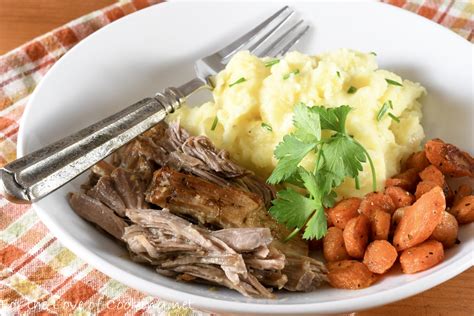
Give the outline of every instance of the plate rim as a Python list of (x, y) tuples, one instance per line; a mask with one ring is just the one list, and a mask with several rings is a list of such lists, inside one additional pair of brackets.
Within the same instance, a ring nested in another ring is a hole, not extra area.
[[(449, 270), (443, 269), (433, 273), (430, 277), (422, 278), (416, 281), (416, 286), (410, 283), (391, 289), (383, 290), (376, 293), (354, 298), (350, 298), (339, 301), (335, 301), (312, 303), (287, 304), (283, 303), (276, 304), (230, 301), (201, 296), (166, 287), (158, 283), (149, 281), (119, 268), (83, 246), (80, 241), (62, 232), (62, 228), (54, 224), (48, 214), (36, 203), (32, 203), (33, 208), (40, 219), (63, 246), (74, 252), (80, 259), (110, 277), (134, 289), (165, 300), (177, 302), (185, 305), (192, 301), (191, 308), (204, 309), (216, 311), (238, 313), (281, 314), (296, 313), (300, 314), (327, 313), (335, 313), (372, 308), (407, 298), (436, 286), (474, 266), (474, 261), (468, 253), (457, 260), (455, 265), (451, 265)], [(26, 105), (20, 121), (20, 125), (17, 140), (17, 157), (21, 157), (26, 153), (25, 130), (24, 120), (29, 116), (37, 95), (50, 74), (52, 69), (62, 64), (64, 57), (85, 45), (98, 34), (119, 23), (124, 23), (132, 16), (142, 14), (149, 10), (153, 10), (158, 6), (154, 5), (137, 11), (107, 25), (88, 36), (68, 51), (57, 61), (41, 80), (31, 95)], [(436, 26), (438, 30), (454, 35), (457, 40), (462, 40), (467, 44), (471, 44), (459, 34), (431, 20), (410, 11), (382, 2), (362, 1), (363, 4), (376, 3), (407, 15), (415, 17)], [(173, 2), (162, 2), (159, 7), (173, 5)], [(155, 289), (151, 292), (145, 288)], [(328, 0), (324, 3), (333, 3)], [(177, 1), (181, 2), (192, 2), (190, 1)]]

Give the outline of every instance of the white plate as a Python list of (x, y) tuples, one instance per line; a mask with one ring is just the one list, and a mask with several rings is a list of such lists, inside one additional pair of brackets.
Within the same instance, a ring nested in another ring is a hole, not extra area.
[[(284, 5), (272, 3), (165, 3), (138, 12), (113, 23), (84, 40), (57, 62), (33, 93), (23, 118), (18, 143), (19, 157), (77, 130), (169, 85), (178, 85), (193, 76), (192, 64), (194, 59), (214, 50), (256, 24)], [(392, 70), (406, 78), (420, 82), (428, 89), (430, 95), (423, 100), (425, 116), (424, 123), (428, 137), (440, 137), (473, 152), (473, 108), (471, 44), (449, 30), (414, 14), (381, 3), (298, 3), (291, 6), (312, 25), (310, 33), (299, 45), (298, 50), (312, 54), (340, 47), (377, 52), (380, 66)], [(326, 288), (310, 293), (281, 293), (276, 300), (263, 300), (249, 299), (229, 290), (208, 291), (208, 287), (192, 284), (183, 284), (157, 274), (147, 267), (134, 263), (126, 258), (124, 250), (75, 214), (66, 203), (66, 192), (79, 190), (84, 177), (80, 178), (34, 205), (41, 219), (63, 244), (93, 266), (115, 279), (139, 290), (165, 299), (189, 304), (194, 307), (217, 311), (278, 314), (317, 313), (355, 311), (399, 300), (433, 287), (471, 267), (474, 240), (472, 236), (473, 225), (463, 227), (460, 234), (461, 244), (448, 251), (446, 258), (441, 264), (425, 272), (412, 275), (391, 275), (369, 288), (357, 291), (350, 291)]]

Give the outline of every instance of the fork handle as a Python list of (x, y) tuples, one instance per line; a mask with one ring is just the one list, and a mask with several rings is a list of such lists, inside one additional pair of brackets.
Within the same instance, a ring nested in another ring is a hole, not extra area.
[(167, 115), (180, 107), (188, 94), (186, 89), (169, 88), (153, 97), (144, 99), (128, 107), (121, 111), (75, 133), (12, 162), (0, 169), (0, 193), (9, 200), (16, 203), (30, 203), (38, 200), (52, 192), (70, 181), (126, 143), (163, 120)]

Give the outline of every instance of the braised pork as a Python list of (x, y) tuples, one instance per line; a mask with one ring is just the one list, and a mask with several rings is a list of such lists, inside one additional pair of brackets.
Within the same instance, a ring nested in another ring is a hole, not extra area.
[[(290, 233), (284, 226), (276, 222), (267, 211), (260, 196), (251, 192), (247, 192), (231, 186), (220, 186), (190, 174), (185, 174), (168, 167), (156, 171), (146, 194), (146, 201), (167, 209), (176, 214), (190, 216), (198, 220), (200, 224), (211, 225), (221, 228), (264, 227), (268, 227), (277, 240), (282, 240)], [(287, 254), (302, 255), (307, 255), (308, 251), (307, 245), (301, 238), (297, 237), (286, 243), (278, 243), (279, 248)]]
[[(184, 273), (235, 289), (247, 296), (256, 295), (266, 297), (272, 297), (271, 292), (263, 286), (255, 277), (251, 276), (241, 252), (235, 250), (230, 246), (245, 249), (246, 258), (252, 258), (252, 252), (260, 247), (269, 247), (272, 240), (269, 229), (259, 229), (258, 234), (247, 229), (242, 229), (241, 235), (249, 234), (254, 238), (258, 239), (252, 245), (248, 243), (226, 243), (227, 236), (237, 234), (239, 229), (234, 229), (230, 232), (225, 230), (214, 232), (192, 224), (185, 220), (172, 214), (167, 209), (161, 210), (129, 209), (126, 214), (133, 224), (125, 229), (125, 233), (122, 238), (127, 244), (130, 250), (138, 257), (156, 265), (159, 271), (170, 270), (180, 273)], [(280, 260), (276, 264), (280, 269), (284, 266), (285, 258), (278, 250), (272, 249), (267, 253), (272, 254), (267, 260), (271, 261)], [(266, 261), (265, 258), (259, 260)], [(263, 268), (259, 270), (267, 270)]]
[(126, 216), (125, 215), (125, 211), (126, 207), (121, 197), (115, 188), (113, 180), (109, 176), (105, 175), (98, 180), (94, 187), (87, 191), (88, 195), (100, 201), (116, 212), (116, 213), (122, 217)]
[(161, 123), (120, 149), (112, 155), (112, 160), (115, 166), (134, 171), (141, 175), (142, 179), (150, 180), (153, 166), (169, 166), (177, 170), (192, 174), (221, 186), (232, 186), (260, 195), (267, 207), (271, 205), (271, 200), (275, 198), (275, 190), (249, 171), (241, 167), (231, 160), (227, 151), (217, 149), (207, 137), (201, 136), (191, 136), (176, 123), (169, 125)]
[[(102, 161), (93, 167), (89, 182), (83, 186), (85, 193), (71, 193), (69, 202), (76, 213), (126, 244), (132, 260), (154, 266), (158, 273), (184, 281), (192, 281), (222, 285), (238, 291), (246, 296), (272, 298), (272, 288), (294, 291), (311, 291), (326, 279), (326, 269), (320, 262), (307, 257), (307, 245), (299, 236), (286, 243), (282, 241), (290, 232), (270, 216), (267, 209), (275, 195), (275, 190), (250, 172), (234, 163), (226, 152), (217, 150), (207, 137), (193, 137), (176, 124), (169, 126), (162, 122), (116, 152), (110, 162)], [(164, 210), (147, 209), (154, 204)]]
[(117, 239), (121, 238), (127, 225), (123, 218), (119, 217), (114, 211), (98, 200), (83, 193), (71, 193), (69, 196), (69, 202), (74, 211), (80, 216), (86, 220), (95, 224)]
[(326, 273), (327, 273), (326, 267), (319, 261), (309, 257), (301, 256), (287, 256), (284, 269), (281, 271), (288, 277), (288, 281), (285, 285), (285, 289), (292, 291), (306, 291), (304, 292), (312, 291), (319, 287), (323, 283), (327, 281)]

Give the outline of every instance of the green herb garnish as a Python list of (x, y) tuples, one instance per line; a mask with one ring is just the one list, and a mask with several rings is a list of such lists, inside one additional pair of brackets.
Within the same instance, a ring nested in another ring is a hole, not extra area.
[(403, 86), (402, 84), (396, 81), (389, 79), (385, 78), (386, 82), (391, 85), (399, 86)]
[[(379, 111), (377, 115), (377, 121), (380, 121), (387, 112), (389, 108), (392, 109), (393, 109), (393, 105), (391, 100), (388, 100), (388, 101), (384, 103), (382, 107)], [(395, 121), (399, 123), (400, 121), (399, 117), (395, 116), (393, 113), (389, 112), (387, 115)]]
[(214, 131), (216, 129), (218, 122), (218, 118), (216, 115), (215, 117), (212, 124), (211, 129), (211, 131)]
[(372, 52), (369, 53), (373, 55), (376, 56), (378, 55), (376, 53), (372, 51)]
[(347, 93), (350, 94), (354, 94), (357, 90), (357, 88), (353, 86), (352, 86), (348, 89)]
[(280, 61), (279, 59), (276, 59), (272, 60), (265, 62), (264, 66), (266, 67), (270, 67), (274, 65), (279, 63)]
[(339, 78), (341, 77), (340, 74), (340, 72), (338, 70), (336, 73)]
[(231, 87), (238, 84), (245, 82), (247, 80), (243, 77), (240, 78), (234, 82), (230, 84), (229, 83), (229, 87)]
[(381, 120), (388, 110), (390, 106), (390, 104), (389, 102), (385, 102), (379, 111), (377, 115), (377, 121), (379, 121)]
[(296, 75), (299, 74), (300, 70), (299, 72), (299, 69), (297, 69), (283, 76), (284, 81), (285, 80), (290, 79), (288, 78), (292, 75)]
[(400, 123), (400, 118), (391, 113), (388, 113), (388, 115), (390, 118), (398, 123)]
[(359, 177), (357, 176), (354, 178), (355, 182), (355, 188), (358, 190), (360, 190), (360, 186)]
[[(286, 239), (290, 239), (304, 228), (304, 239), (322, 238), (328, 229), (324, 212), (324, 208), (333, 206), (337, 196), (334, 189), (342, 183), (347, 177), (356, 178), (363, 169), (362, 164), (368, 160), (372, 173), (373, 189), (376, 190), (376, 177), (374, 165), (366, 149), (345, 131), (345, 121), (352, 108), (344, 105), (336, 108), (308, 107), (301, 103), (295, 106), (294, 115), (294, 122), (295, 132), (285, 136), (275, 149), (274, 154), (278, 160), (278, 164), (266, 182), (273, 184), (284, 182), (290, 183), (306, 190), (308, 194), (302, 194), (290, 188), (279, 191), (276, 199), (272, 201), (272, 206), (269, 211), (277, 221), (286, 225), (292, 232)], [(316, 160), (310, 171), (300, 166), (301, 161), (310, 153), (316, 154)]]
[(261, 127), (271, 132), (274, 130), (272, 129), (271, 125), (268, 124), (264, 122), (262, 122), (261, 125)]

